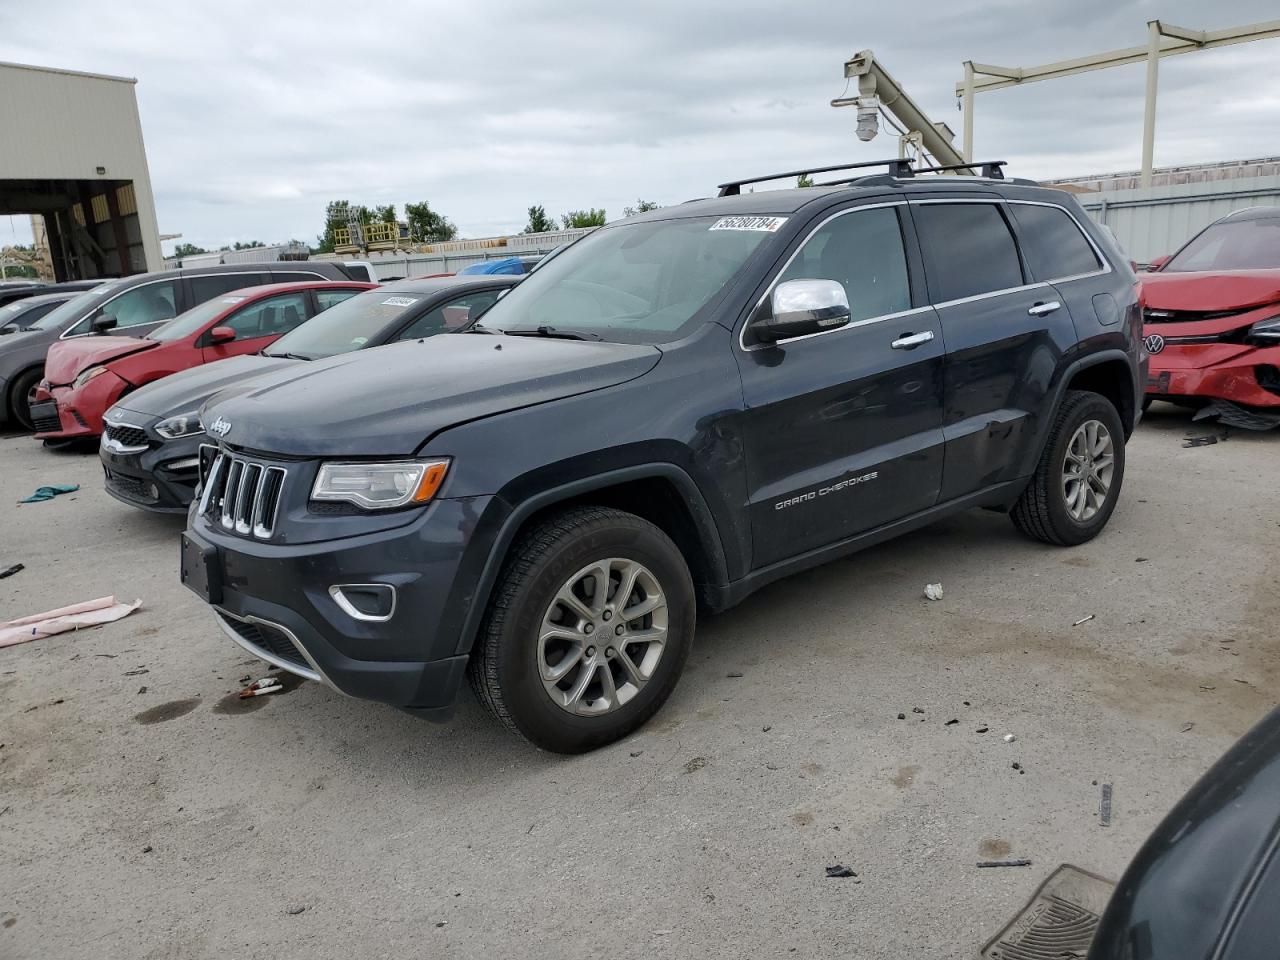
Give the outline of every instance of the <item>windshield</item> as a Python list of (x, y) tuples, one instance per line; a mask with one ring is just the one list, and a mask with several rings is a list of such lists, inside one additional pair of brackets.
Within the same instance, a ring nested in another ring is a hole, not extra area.
[(39, 330), (53, 330), (68, 324), (81, 317), (99, 304), (103, 298), (104, 289), (113, 285), (105, 284), (90, 291), (82, 293), (63, 303), (31, 324), (27, 325), (28, 329)]
[(159, 327), (147, 335), (146, 339), (163, 342), (169, 342), (181, 339), (196, 332), (222, 313), (247, 299), (246, 296), (226, 295), (203, 302)]
[(1211, 225), (1193, 239), (1166, 264), (1162, 272), (1178, 272), (1222, 270), (1280, 269), (1280, 216), (1259, 219), (1224, 222)]
[(702, 307), (715, 297), (785, 217), (702, 217), (624, 224), (595, 231), (541, 266), (487, 312), (479, 327), (508, 333), (549, 328), (546, 332), (631, 343), (660, 343), (676, 340), (690, 332)]
[(289, 355), (309, 360), (325, 358), (359, 349), (367, 345), (389, 324), (415, 311), (425, 294), (413, 291), (396, 292), (395, 286), (386, 286), (351, 297), (331, 307), (279, 339), (264, 354), (271, 356)]

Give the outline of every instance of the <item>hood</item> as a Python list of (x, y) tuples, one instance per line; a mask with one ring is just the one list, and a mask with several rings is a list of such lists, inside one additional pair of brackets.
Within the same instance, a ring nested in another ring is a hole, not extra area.
[(453, 425), (536, 404), (605, 388), (642, 376), (656, 365), (662, 354), (655, 346), (477, 334), (448, 334), (419, 341), (408, 341), (304, 363), (255, 382), (250, 389), (230, 399), (216, 398), (201, 414), (206, 426), (220, 418), (231, 425), (219, 439), (253, 450), (302, 456), (410, 456), (434, 434)]
[(57, 342), (50, 347), (45, 366), (45, 377), (52, 385), (70, 384), (80, 372), (88, 368), (124, 356), (160, 346), (159, 342), (140, 338), (117, 336), (84, 336)]
[(1141, 290), (1146, 306), (1151, 309), (1201, 312), (1240, 311), (1280, 301), (1280, 270), (1252, 270), (1247, 271), (1191, 272), (1152, 273), (1139, 275)]
[(300, 364), (305, 361), (256, 355), (243, 355), (213, 362), (164, 377), (131, 393), (119, 404), (119, 408), (146, 415), (163, 418), (196, 409), (215, 394), (249, 381), (268, 372)]

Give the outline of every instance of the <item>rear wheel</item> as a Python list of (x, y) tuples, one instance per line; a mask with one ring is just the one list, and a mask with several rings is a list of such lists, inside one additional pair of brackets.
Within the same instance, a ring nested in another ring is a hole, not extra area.
[(34, 425), (30, 411), (30, 398), (43, 376), (43, 369), (37, 368), (25, 371), (17, 376), (13, 382), (8, 400), (11, 417), (22, 429), (29, 431), (34, 430)]
[(516, 540), (494, 593), (468, 668), (472, 688), (494, 717), (541, 748), (563, 753), (584, 752), (620, 739), (648, 720), (669, 696), (687, 659), (695, 623), (694, 589), (687, 565), (673, 542), (656, 526), (630, 513), (599, 507), (570, 508), (539, 523)]
[(1092, 539), (1103, 529), (1113, 511), (1121, 489), (1125, 463), (1125, 438), (1119, 414), (1111, 403), (1099, 394), (1082, 391), (1069, 391), (1060, 407), (1035, 473), (1010, 515), (1016, 527), (1029, 537), (1057, 545), (1076, 545)]

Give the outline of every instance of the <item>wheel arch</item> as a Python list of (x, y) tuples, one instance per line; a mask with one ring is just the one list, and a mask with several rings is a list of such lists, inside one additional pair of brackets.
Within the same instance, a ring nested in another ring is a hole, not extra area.
[(8, 379), (6, 391), (0, 399), (5, 404), (0, 412), (11, 422), (16, 422), (15, 401), (17, 397), (17, 388), (20, 380), (25, 376), (33, 372), (39, 372), (42, 379), (44, 368), (44, 361), (42, 359), (21, 367)]
[(543, 490), (516, 503), (501, 525), (487, 557), (459, 638), (457, 654), (471, 652), (485, 611), (511, 547), (521, 532), (551, 511), (587, 504), (612, 507), (640, 516), (657, 526), (672, 539), (689, 565), (699, 602), (716, 609), (728, 583), (727, 564), (719, 532), (708, 504), (691, 475), (672, 463), (651, 463), (617, 469)]

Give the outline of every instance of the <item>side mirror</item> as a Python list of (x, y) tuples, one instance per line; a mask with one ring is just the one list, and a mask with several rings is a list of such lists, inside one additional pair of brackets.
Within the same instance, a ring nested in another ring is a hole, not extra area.
[(117, 327), (118, 321), (114, 315), (106, 314), (102, 314), (94, 319), (91, 325), (94, 332), (100, 334), (104, 334)]
[(846, 292), (842, 284), (832, 280), (818, 279), (798, 279), (777, 284), (770, 298), (750, 323), (751, 332), (760, 342), (767, 343), (823, 332), (849, 324), (851, 314)]
[(1171, 254), (1153, 259), (1147, 266), (1147, 272), (1158, 272), (1171, 258)]
[(234, 341), (237, 337), (237, 333), (233, 328), (225, 326), (213, 327), (209, 335), (209, 342), (214, 345)]

